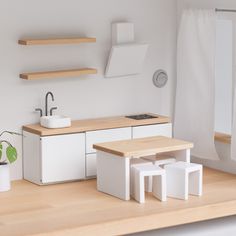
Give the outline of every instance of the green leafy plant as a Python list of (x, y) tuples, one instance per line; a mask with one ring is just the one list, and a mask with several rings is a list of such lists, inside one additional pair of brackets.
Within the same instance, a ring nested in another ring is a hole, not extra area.
[[(1, 138), (4, 134), (16, 135), (23, 136), (19, 133), (8, 131), (3, 131), (0, 135), (0, 165), (4, 165), (8, 163), (9, 162), (10, 164), (16, 161), (17, 159), (17, 151), (16, 149), (8, 140), (2, 139)], [(4, 150), (4, 145), (2, 144), (6, 144), (7, 146), (5, 150), (7, 159), (3, 160), (2, 159), (3, 154)]]

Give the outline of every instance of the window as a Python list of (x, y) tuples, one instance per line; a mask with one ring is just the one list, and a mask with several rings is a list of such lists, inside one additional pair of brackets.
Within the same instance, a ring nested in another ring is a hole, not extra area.
[(217, 19), (216, 38), (216, 68), (215, 91), (215, 131), (219, 133), (231, 134), (232, 124), (232, 119), (233, 97), (233, 75), (234, 51), (233, 40), (234, 36), (233, 27), (233, 21), (228, 19)]

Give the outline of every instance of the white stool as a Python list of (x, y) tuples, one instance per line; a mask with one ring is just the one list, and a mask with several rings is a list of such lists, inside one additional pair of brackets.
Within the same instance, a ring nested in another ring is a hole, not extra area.
[(162, 201), (166, 201), (166, 175), (165, 170), (157, 166), (144, 164), (145, 165), (134, 166), (132, 167), (134, 171), (134, 182), (132, 183), (134, 187), (134, 196), (133, 194), (134, 199), (140, 203), (144, 203), (145, 201), (144, 180), (145, 177), (149, 177), (152, 176), (153, 178), (153, 194), (154, 196)]
[(166, 170), (167, 192), (167, 196), (185, 200), (189, 199), (188, 198), (188, 194), (201, 196), (202, 194), (202, 165), (192, 163), (182, 162), (176, 162), (176, 163), (165, 165), (164, 169)]
[[(140, 158), (141, 159), (145, 161), (153, 164), (154, 165), (163, 167), (164, 165), (174, 163), (176, 162), (176, 159), (172, 157), (163, 156), (151, 155), (153, 156), (148, 156)], [(149, 177), (147, 180), (145, 177), (145, 191), (148, 192), (152, 192), (152, 177)]]
[[(151, 165), (153, 164), (149, 161), (139, 158), (132, 158), (134, 159), (130, 159), (130, 188), (130, 192), (131, 196), (134, 196), (134, 172), (135, 172), (133, 167), (136, 166)], [(148, 192), (152, 192), (152, 177), (150, 176), (145, 178), (145, 191)]]

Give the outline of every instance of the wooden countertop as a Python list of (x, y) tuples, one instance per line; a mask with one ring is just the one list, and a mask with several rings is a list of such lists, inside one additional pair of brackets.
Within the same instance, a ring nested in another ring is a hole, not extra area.
[(93, 145), (93, 148), (102, 151), (123, 157), (137, 157), (145, 156), (154, 155), (158, 153), (169, 152), (188, 149), (193, 148), (193, 143), (188, 142), (181, 140), (166, 137), (162, 136), (155, 136), (153, 137), (141, 138), (137, 139), (117, 141), (113, 142), (109, 142), (96, 144)]
[(0, 194), (0, 234), (6, 236), (16, 236), (35, 235), (39, 236), (96, 235), (123, 235), (131, 233), (157, 229), (223, 217), (227, 216), (236, 215), (236, 175), (232, 175), (209, 169), (204, 169), (204, 182), (203, 189), (204, 193), (202, 197), (190, 196), (189, 200), (185, 201), (168, 198), (168, 202), (160, 202), (150, 194), (146, 194), (146, 204), (139, 204), (134, 201), (123, 201), (108, 195), (101, 193), (96, 190), (96, 180), (78, 182), (48, 186), (38, 186), (25, 181), (19, 181), (13, 182), (11, 191)]
[(158, 117), (156, 118), (149, 119), (143, 120), (135, 120), (124, 117), (126, 116), (114, 117), (110, 117), (94, 119), (80, 120), (72, 121), (72, 126), (68, 128), (52, 129), (48, 129), (40, 126), (40, 124), (35, 124), (23, 126), (23, 130), (32, 133), (42, 136), (46, 136), (62, 134), (67, 134), (83, 132), (90, 131), (116, 128), (129, 127), (155, 124), (166, 123), (170, 123), (170, 118), (167, 117), (154, 114), (150, 114)]

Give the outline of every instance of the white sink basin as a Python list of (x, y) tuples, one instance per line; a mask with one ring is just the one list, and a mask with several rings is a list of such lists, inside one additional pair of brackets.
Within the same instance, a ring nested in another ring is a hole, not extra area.
[(71, 119), (69, 117), (57, 115), (53, 115), (55, 116), (44, 116), (40, 118), (40, 125), (46, 128), (61, 128), (70, 127), (71, 125)]

